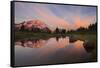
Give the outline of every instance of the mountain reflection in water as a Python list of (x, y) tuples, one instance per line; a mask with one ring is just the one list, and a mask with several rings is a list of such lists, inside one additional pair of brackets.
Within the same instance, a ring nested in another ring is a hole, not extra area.
[[(89, 50), (87, 50), (88, 48), (86, 47), (86, 43), (83, 41), (78, 39), (76, 40), (71, 39), (68, 37), (63, 38), (55, 37), (56, 38), (51, 38), (43, 40), (44, 39), (29, 39), (17, 40), (15, 43), (15, 64), (16, 66), (29, 65), (33, 65), (48, 64), (64, 63), (84, 62), (92, 61), (93, 60), (89, 58), (91, 58), (91, 53), (90, 55), (87, 51)], [(93, 51), (93, 48), (92, 49)]]

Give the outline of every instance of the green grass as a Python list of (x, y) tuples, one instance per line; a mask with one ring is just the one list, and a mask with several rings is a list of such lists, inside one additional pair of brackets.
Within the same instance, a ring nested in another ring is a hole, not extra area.
[(28, 38), (41, 39), (42, 38), (43, 39), (53, 37), (66, 36), (66, 34), (60, 34), (48, 33), (40, 33), (28, 32), (15, 32), (15, 39), (21, 39)]
[(37, 32), (39, 33), (29, 32), (23, 32), (19, 31), (21, 32), (15, 32), (15, 39), (22, 39), (29, 38), (38, 39), (42, 39), (40, 38), (44, 39), (52, 37), (64, 37), (68, 36), (71, 37), (69, 36), (77, 37), (79, 39), (84, 40), (88, 39), (86, 40), (92, 40), (90, 41), (95, 40), (96, 40), (96, 33), (94, 32), (84, 32), (86, 33), (82, 32), (71, 32), (63, 34), (58, 33), (60, 34), (52, 33), (43, 33)]

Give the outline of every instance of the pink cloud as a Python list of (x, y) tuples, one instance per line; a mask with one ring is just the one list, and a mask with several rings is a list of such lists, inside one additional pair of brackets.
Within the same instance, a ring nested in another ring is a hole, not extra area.
[(46, 8), (42, 7), (41, 8), (39, 7), (40, 8), (35, 8), (35, 10), (40, 17), (41, 15), (41, 18), (46, 20), (46, 24), (48, 25), (52, 25), (53, 29), (51, 28), (53, 30), (57, 28), (57, 27), (67, 29), (69, 28), (69, 26), (68, 22), (63, 19), (56, 16)]
[[(84, 18), (83, 17), (82, 19), (80, 15), (73, 16), (72, 19), (74, 23), (73, 24), (69, 24), (71, 23), (67, 21), (63, 18), (58, 17), (54, 14), (47, 8), (46, 8), (43, 6), (37, 6), (37, 8), (34, 7), (34, 12), (35, 10), (40, 19), (41, 19), (46, 22), (44, 23), (47, 24), (49, 27), (50, 28), (53, 30), (55, 30), (58, 26), (58, 28), (62, 28), (68, 30), (73, 29), (77, 29), (81, 27), (87, 28), (88, 26), (94, 22), (93, 19), (94, 21), (94, 17), (90, 17), (92, 16)], [(67, 16), (67, 15), (66, 14), (66, 16)], [(92, 22), (92, 23), (91, 23), (91, 22)]]
[(87, 28), (90, 24), (89, 19), (81, 19), (80, 17), (76, 17), (75, 22), (74, 24), (76, 28), (84, 27)]
[(90, 17), (82, 18), (78, 15), (74, 17), (72, 18), (74, 18), (74, 22), (73, 25), (70, 25), (71, 28), (69, 29), (77, 29), (81, 27), (88, 28), (89, 25), (95, 23), (94, 17)]

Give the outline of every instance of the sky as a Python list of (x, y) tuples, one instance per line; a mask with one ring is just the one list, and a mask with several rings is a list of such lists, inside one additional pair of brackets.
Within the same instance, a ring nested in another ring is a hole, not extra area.
[(33, 3), (17, 2), (15, 2), (15, 23), (20, 23), (24, 21), (32, 20), (36, 20), (37, 19), (43, 21), (51, 30), (55, 30), (57, 28), (69, 30), (71, 29), (75, 30), (73, 29), (77, 29), (81, 27), (87, 28), (90, 24), (92, 24), (96, 23), (96, 7), (90, 6), (83, 6), (67, 5), (47, 4)]

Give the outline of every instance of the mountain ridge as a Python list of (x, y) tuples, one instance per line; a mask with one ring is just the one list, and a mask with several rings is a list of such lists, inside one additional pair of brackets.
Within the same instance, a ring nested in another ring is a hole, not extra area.
[(18, 31), (22, 29), (22, 28), (26, 30), (30, 30), (31, 32), (31, 30), (36, 31), (34, 29), (42, 30), (47, 32), (51, 32), (51, 31), (48, 27), (43, 21), (39, 20), (35, 19), (37, 20), (34, 20), (24, 21), (18, 24), (15, 24), (15, 30)]

